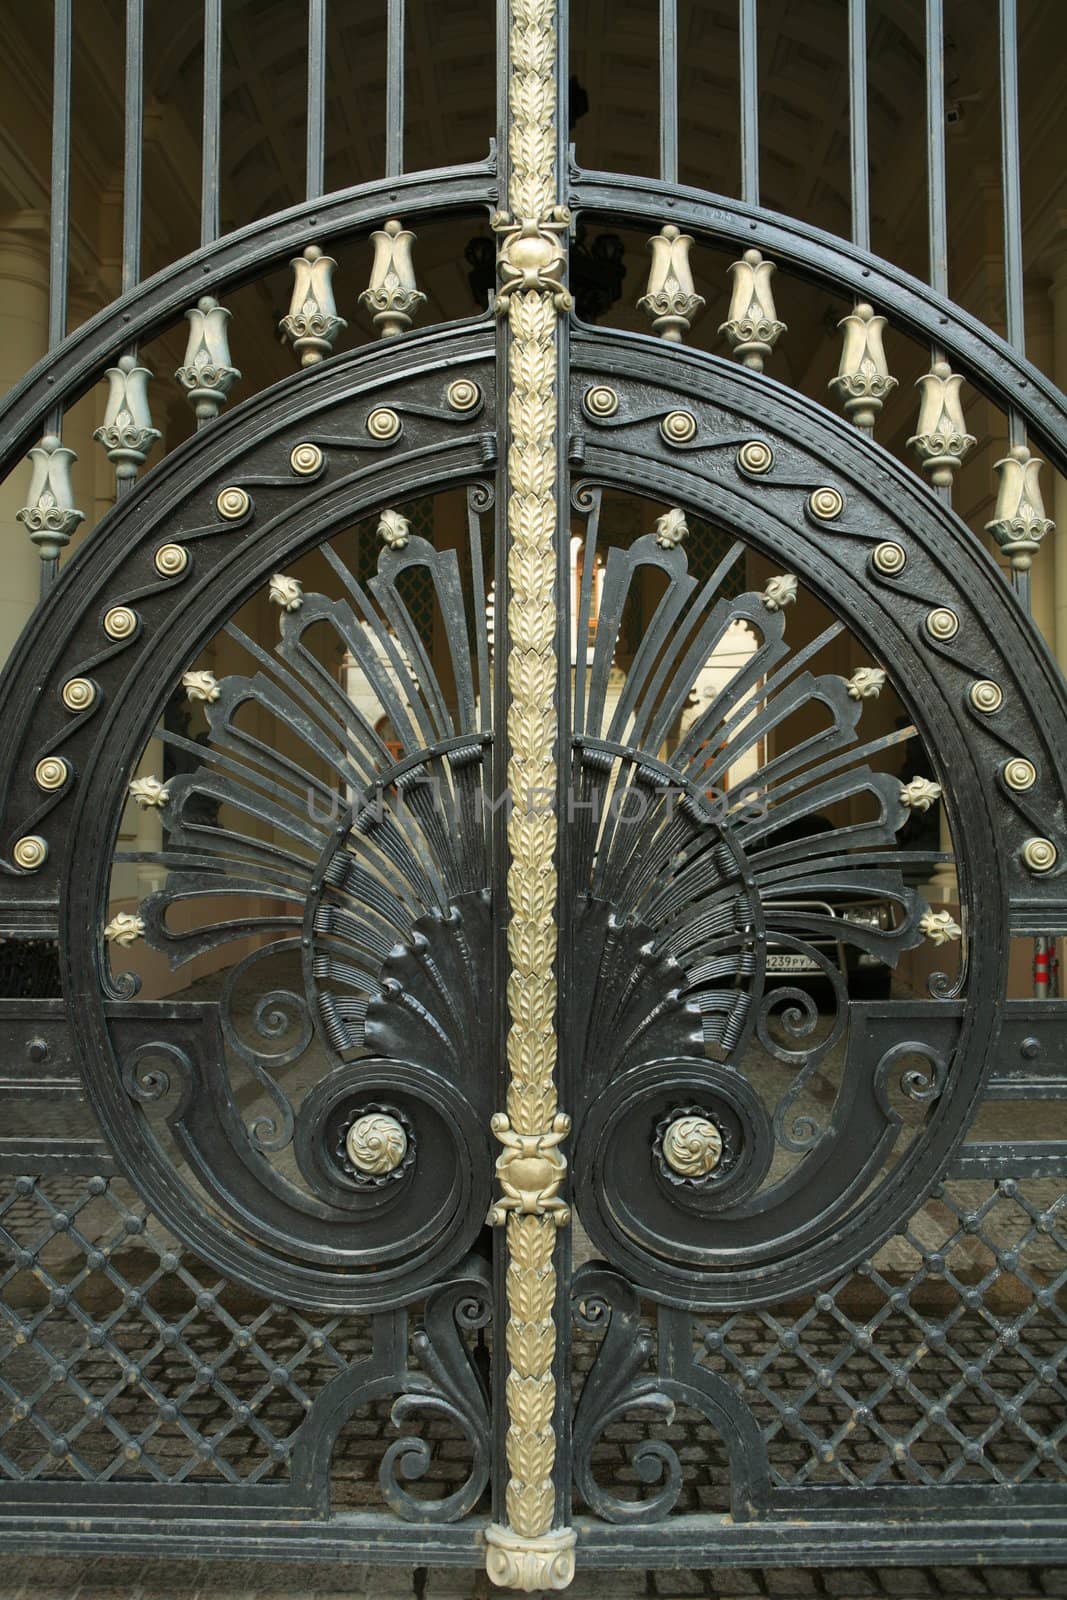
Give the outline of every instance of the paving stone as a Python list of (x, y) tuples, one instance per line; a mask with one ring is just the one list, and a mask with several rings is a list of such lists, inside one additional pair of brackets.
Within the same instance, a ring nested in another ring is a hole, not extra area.
[[(490, 1600), (496, 1594), (480, 1568), (383, 1568), (348, 1562), (209, 1562), (107, 1558), (83, 1561), (21, 1558), (0, 1566), (0, 1600), (234, 1600), (435, 1600)], [(718, 1569), (703, 1571), (688, 1569), (578, 1571), (568, 1600), (687, 1600), (698, 1595), (721, 1600), (810, 1600), (831, 1595), (837, 1600), (864, 1600), (871, 1595), (896, 1600), (955, 1600), (956, 1596), (991, 1595), (1007, 1600), (1029, 1600), (1037, 1596), (1067, 1597), (1067, 1569), (1038, 1569), (982, 1567), (847, 1569)]]
[[(138, 1563), (138, 1578), (145, 1596), (172, 1595), (186, 1597), (195, 1595), (200, 1587), (203, 1572), (212, 1567), (216, 1569), (222, 1564), (176, 1559), (154, 1559)], [(241, 1577), (241, 1568), (247, 1568), (248, 1563), (228, 1563), (226, 1577), (222, 1581), (224, 1588), (242, 1591), (248, 1587), (247, 1580)]]
[(935, 1583), (942, 1594), (951, 1596), (958, 1595), (985, 1595), (989, 1592), (983, 1575), (974, 1569), (959, 1567), (934, 1567), (932, 1571)]
[(1028, 1600), (1032, 1597), (1041, 1595), (1041, 1590), (1036, 1573), (1023, 1569), (1007, 1567), (990, 1566), (982, 1571), (989, 1594), (1011, 1598), (1009, 1600)]
[(47, 1584), (40, 1586), (29, 1584), (22, 1587), (17, 1591), (19, 1600), (74, 1600), (82, 1591), (80, 1585), (76, 1583), (72, 1586), (62, 1585), (51, 1585)]
[(827, 1594), (845, 1600), (858, 1600), (859, 1596), (879, 1595), (879, 1584), (870, 1574), (856, 1569), (839, 1569), (831, 1568), (820, 1572), (821, 1581)]
[(90, 1580), (77, 1590), (78, 1600), (143, 1600), (143, 1590), (139, 1583), (124, 1584), (120, 1583), (101, 1585)]
[[(143, 1583), (147, 1563), (136, 1557), (97, 1557), (84, 1564), (82, 1570), (82, 1583), (88, 1589)], [(193, 1575), (199, 1570), (199, 1563), (191, 1563)]]
[[(428, 1569), (419, 1569), (425, 1571), (425, 1587), (421, 1587), (421, 1580), (417, 1581), (413, 1592), (427, 1600), (468, 1600), (487, 1600), (492, 1589), (485, 1571), (479, 1568), (437, 1567)], [(370, 1586), (370, 1595), (376, 1600), (379, 1592), (374, 1578)], [(493, 1589), (492, 1593), (507, 1593)]]
[[(213, 1584), (195, 1591), (193, 1600), (264, 1600), (265, 1591), (258, 1589), (253, 1590), (240, 1588), (221, 1587)], [(162, 1587), (157, 1590), (143, 1591), (142, 1600), (166, 1600), (167, 1590)], [(359, 1594), (348, 1600), (363, 1600)]]
[(648, 1574), (641, 1570), (627, 1569), (615, 1569), (595, 1572), (579, 1571), (571, 1587), (566, 1593), (575, 1600), (612, 1600), (616, 1595), (622, 1600), (645, 1600), (651, 1593)]
[(745, 1596), (759, 1596), (763, 1587), (757, 1574), (740, 1569), (727, 1568), (723, 1569), (711, 1568), (712, 1593), (716, 1595)]
[[(355, 1590), (344, 1588), (313, 1590), (314, 1600), (372, 1600), (371, 1591), (366, 1588)], [(223, 1600), (244, 1600), (244, 1597), (232, 1596), (227, 1593)], [(206, 1593), (202, 1593), (197, 1600), (214, 1600)], [(262, 1591), (249, 1599), (260, 1600)], [(405, 1596), (410, 1591), (404, 1591)]]
[(880, 1570), (880, 1580), (886, 1595), (903, 1597), (903, 1600), (923, 1600), (927, 1596), (934, 1596), (939, 1594), (930, 1574), (920, 1569), (886, 1567)]
[(769, 1595), (775, 1596), (775, 1600), (793, 1600), (793, 1597), (812, 1597), (820, 1594), (816, 1575), (811, 1569), (779, 1569), (765, 1570), (762, 1575), (764, 1587)]
[(703, 1572), (679, 1569), (667, 1569), (648, 1574), (648, 1593), (669, 1600), (675, 1600), (675, 1597), (706, 1596), (711, 1593), (709, 1575)]
[[(139, 1562), (139, 1581), (146, 1600), (158, 1600), (165, 1595), (194, 1595), (212, 1584), (222, 1590), (233, 1588), (244, 1589), (249, 1585), (240, 1578), (234, 1583), (226, 1562), (157, 1562)], [(211, 1567), (217, 1575), (211, 1579)]]
[[(31, 1584), (36, 1587), (73, 1591), (85, 1580), (90, 1565), (90, 1561), (62, 1558), (29, 1556), (19, 1558), (12, 1564), (15, 1569), (14, 1579), (20, 1585)], [(5, 1579), (9, 1576), (5, 1570)]]

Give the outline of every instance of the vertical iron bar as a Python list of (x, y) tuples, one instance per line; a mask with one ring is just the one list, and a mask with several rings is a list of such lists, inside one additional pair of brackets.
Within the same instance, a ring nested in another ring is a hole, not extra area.
[(660, 176), (662, 181), (673, 184), (678, 181), (678, 111), (677, 0), (660, 0)]
[(325, 187), (325, 87), (326, 65), (326, 0), (308, 0), (307, 104), (307, 198), (311, 199), (323, 194)]
[(53, 351), (66, 335), (69, 244), (71, 94), (71, 46), (72, 0), (54, 0), (54, 40), (51, 173), (49, 301), (49, 350)]
[[(140, 281), (142, 232), (144, 86), (144, 0), (126, 0), (123, 186), (123, 232), (121, 278), (121, 293), (126, 294)], [(120, 499), (134, 487), (134, 479), (118, 477), (116, 481), (116, 499)], [(136, 345), (130, 347), (128, 354), (136, 355)]]
[[(1017, 0), (999, 0), (999, 39), (1002, 189), (1006, 337), (1013, 350), (1025, 355), (1024, 291), (1023, 274), (1018, 85)], [(1046, 939), (1039, 937), (1034, 940), (1033, 989), (1035, 996), (1042, 997), (1049, 992), (1042, 978), (1042, 957), (1048, 961), (1048, 945)], [(1026, 444), (1025, 422), (1015, 406), (1008, 406), (1009, 448)], [(1031, 575), (1029, 571), (1012, 571), (1011, 580), (1020, 603), (1028, 613), (1031, 609)]]
[[(1023, 273), (1019, 133), (1017, 23), (1017, 0), (999, 0), (1000, 97), (1006, 335), (1009, 343), (1017, 353), (1025, 354), (1024, 296)], [(1026, 443), (1025, 424), (1016, 408), (1008, 407), (1009, 445), (1013, 447)], [(1028, 592), (1028, 574), (1016, 574), (1016, 579), (1025, 578)]]
[(143, 65), (144, 31), (143, 0), (127, 0), (126, 12), (125, 67), (125, 105), (123, 203), (122, 291), (126, 293), (137, 285), (140, 278), (142, 221), (143, 164)]
[[(940, 294), (948, 295), (947, 258), (947, 201), (945, 155), (944, 51), (943, 0), (927, 0), (925, 15), (925, 51), (928, 211), (928, 275), (931, 286)], [(947, 506), (952, 504), (952, 485), (937, 486), (933, 491)], [(936, 343), (931, 345), (931, 366), (943, 358), (943, 351)]]
[[(509, 490), (507, 462), (506, 400), (499, 400), (496, 425), (497, 453), (495, 487), (497, 512), (494, 519), (495, 636), (493, 662), (493, 703), (496, 736), (490, 749), (491, 797), (494, 806), (507, 791), (508, 738), (506, 725), (507, 671), (510, 646), (507, 611), (508, 588), (507, 571), (508, 533), (506, 509)], [(496, 140), (501, 205), (506, 205), (510, 190), (510, 9), (509, 0), (496, 0), (497, 117)], [(504, 1515), (508, 1474), (505, 1445), (508, 1412), (506, 1395), (507, 1361), (500, 1359), (491, 1362), (493, 1447), (491, 1453), (491, 1501), (494, 1516)], [(503, 917), (492, 944), (496, 1076), (494, 1104), (504, 1105), (507, 1085), (506, 1046), (507, 1024), (506, 988), (510, 969)], [(508, 1260), (505, 1229), (492, 1229), (494, 1305), (494, 1348), (503, 1349), (508, 1318), (506, 1275)], [(494, 894), (503, 894), (509, 865), (506, 831), (494, 809), (489, 819)], [(510, 387), (508, 319), (496, 317), (495, 369), (498, 395), (507, 396)]]
[[(572, 842), (566, 819), (570, 782), (572, 735), (572, 699), (570, 663), (570, 621), (571, 617), (569, 479), (568, 471), (570, 359), (569, 318), (557, 317), (556, 381), (557, 409), (555, 449), (558, 466), (555, 497), (557, 507), (555, 596), (557, 612), (556, 657), (558, 665), (555, 758), (556, 767), (557, 861), (560, 884), (572, 882)], [(554, 1472), (556, 1483), (555, 1526), (565, 1526), (571, 1518), (571, 1460), (572, 1446), (570, 1285), (572, 1280), (574, 1222), (559, 1231), (554, 1256), (559, 1285), (555, 1309), (556, 1345), (554, 1368), (557, 1396), (554, 1424), (557, 1439)], [(570, 22), (569, 0), (557, 0), (556, 55), (557, 114), (556, 198), (565, 201), (569, 143)], [(556, 971), (560, 994), (569, 994), (572, 986), (573, 925), (556, 902), (558, 933)], [(565, 1109), (575, 1103), (565, 1053), (560, 1047), (557, 1024), (556, 1076), (560, 1103)], [(668, 52), (674, 60), (673, 38)]]
[[(69, 256), (71, 108), (72, 0), (54, 0), (53, 82), (50, 213), (48, 342), (51, 353), (66, 336)], [(42, 598), (49, 592), (58, 574), (58, 559), (41, 561), (39, 591)], [(50, 415), (45, 431), (59, 436), (62, 430), (63, 406), (58, 404)]]
[(220, 232), (220, 206), (219, 183), (221, 98), (222, 54), (222, 0), (204, 0), (201, 232), (201, 246), (214, 243)]
[(848, 24), (850, 104), (850, 139), (852, 242), (867, 252), (870, 248), (869, 139), (868, 116), (867, 41), (866, 0), (849, 0)]
[(1000, 82), (1006, 321), (1006, 336), (1015, 351), (1021, 354), (1025, 351), (1019, 137), (1017, 28), (1017, 0), (1000, 0)]
[(386, 138), (386, 177), (399, 176), (403, 169), (405, 66), (405, 0), (387, 0), (387, 115)]
[(756, 0), (739, 0), (740, 88), (741, 195), (746, 204), (759, 205), (758, 58), (757, 43)]
[(925, 48), (928, 173), (928, 215), (929, 283), (936, 292), (948, 297), (947, 238), (947, 204), (945, 146), (944, 50), (943, 0), (926, 0)]

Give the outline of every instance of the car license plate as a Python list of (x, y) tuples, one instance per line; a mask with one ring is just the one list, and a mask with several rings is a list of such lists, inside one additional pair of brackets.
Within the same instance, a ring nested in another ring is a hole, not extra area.
[(788, 953), (776, 954), (772, 953), (767, 956), (766, 971), (771, 972), (811, 972), (815, 973), (820, 970), (817, 965), (808, 958), (800, 954)]

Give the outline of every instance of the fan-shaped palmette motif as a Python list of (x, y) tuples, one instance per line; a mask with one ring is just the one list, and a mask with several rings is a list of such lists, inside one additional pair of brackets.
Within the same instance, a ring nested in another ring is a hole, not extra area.
[[(870, 703), (849, 678), (818, 669), (843, 629), (835, 622), (793, 650), (787, 636), (794, 610), (766, 604), (767, 589), (730, 594), (743, 547), (733, 546), (703, 582), (688, 572), (686, 547), (650, 536), (597, 557), (597, 497), (591, 497), (579, 604), (568, 825), (570, 986), (561, 999), (560, 1044), (569, 1058), (579, 1139), (626, 1097), (678, 1079), (677, 1104), (701, 1113), (701, 1083), (726, 1112), (721, 1135), (730, 1159), (701, 1192), (701, 1205), (723, 1207), (732, 1192), (754, 1213), (801, 1204), (804, 1183), (826, 1163), (857, 1093), (846, 1073), (832, 1111), (811, 1101), (811, 1084), (849, 1027), (847, 979), (834, 949), (890, 965), (929, 934), (930, 916), (912, 884), (940, 855), (897, 848), (897, 832), (915, 810), (892, 753), (915, 733), (909, 728), (863, 741)], [(333, 549), (324, 552), (339, 583), (333, 596), (303, 591), (299, 608), (280, 610), (274, 648), (227, 628), (251, 670), (212, 681), (212, 696), (198, 695), (207, 738), (161, 733), (187, 768), (153, 789), (168, 881), (139, 908), (146, 939), (178, 966), (233, 943), (237, 962), (221, 1002), (225, 1012), (249, 963), (283, 951), (301, 952), (307, 1015), (335, 1064), (306, 1098), (317, 1106), (330, 1079), (373, 1062), (427, 1064), (440, 1079), (491, 1095), (497, 1067), (488, 760), (493, 722), (483, 630), (469, 632), (457, 557), (413, 536), (380, 552), (376, 577), (361, 585)], [(267, 1095), (247, 1130), (254, 1156), (268, 1161), (292, 1142), (301, 1172), (315, 1188), (303, 1110), (288, 1101), (281, 1073), (304, 1043), (301, 993), (274, 987), (251, 1016), (223, 1023), (233, 1053)], [(616, 659), (629, 608), (649, 567), (663, 585), (624, 672)], [(821, 1015), (804, 989), (768, 983), (769, 950), (822, 976), (833, 1006)], [(403, 574), (416, 567), (429, 582), (440, 621), (435, 654), (404, 599)], [(663, 1178), (670, 1204), (688, 1205), (687, 1177)], [(364, 688), (354, 699), (332, 665), (341, 655)], [(861, 921), (846, 914), (852, 901), (877, 902), (885, 915)], [(857, 1145), (851, 1186), (857, 1188), (873, 1155)], [(778, 1077), (755, 1075), (753, 1040)], [(290, 1200), (295, 1180), (276, 1173), (270, 1184)], [(597, 562), (599, 615), (592, 629), (592, 565)], [(720, 648), (731, 657), (729, 672), (708, 670)], [(447, 691), (437, 668), (444, 649), (451, 656)], [(674, 1110), (656, 1102), (655, 1125)]]
[[(142, 907), (146, 938), (176, 966), (233, 942), (257, 941), (257, 957), (304, 942), (305, 974), (319, 1027), (331, 1048), (345, 1059), (387, 1041), (394, 1055), (434, 1048), (465, 1069), (485, 1056), (476, 1036), (487, 1002), (469, 968), (484, 958), (487, 820), (481, 804), (488, 735), (478, 732), (472, 667), (456, 553), (410, 536), (402, 546), (381, 551), (376, 578), (362, 587), (331, 549), (325, 552), (342, 583), (342, 598), (303, 593), (300, 607), (281, 611), (277, 647), (270, 651), (233, 626), (226, 630), (259, 670), (224, 678), (203, 704), (209, 731), (203, 742), (164, 730), (163, 740), (199, 766), (169, 779), (159, 809), (166, 845), (153, 858), (168, 871), (167, 882)], [(437, 597), (451, 659), (454, 695), (451, 709), (396, 581), (415, 566), (426, 571)], [(362, 674), (396, 741), (387, 746), (369, 711), (352, 702), (328, 665), (341, 651)], [(472, 512), (470, 538), (480, 540), (480, 523)], [(236, 1054), (256, 1070), (234, 1033)], [(288, 730), (284, 741), (264, 731), (271, 726)]]
[[(735, 545), (700, 589), (688, 572), (686, 552), (650, 536), (608, 553), (601, 589), (601, 613), (591, 660), (576, 659), (573, 865), (580, 948), (596, 906), (611, 908), (592, 984), (597, 993), (594, 1028), (572, 1018), (583, 1093), (593, 1100), (610, 1077), (661, 1057), (692, 1052), (696, 1016), (696, 1052), (740, 1063), (744, 1040), (753, 1026), (773, 1056), (798, 1070), (779, 1106), (775, 1127), (785, 1148), (802, 1151), (822, 1129), (806, 1128), (803, 1140), (786, 1126), (786, 1115), (819, 1063), (838, 1042), (848, 1018), (844, 975), (824, 952), (842, 941), (891, 966), (922, 938), (923, 903), (900, 869), (933, 865), (930, 854), (896, 851), (896, 834), (908, 817), (899, 777), (873, 769), (867, 761), (914, 734), (913, 728), (864, 744), (857, 737), (865, 697), (854, 695), (852, 681), (807, 666), (842, 630), (836, 623), (790, 655), (783, 604), (767, 605), (767, 592), (795, 595), (795, 581), (727, 600), (720, 587), (742, 551)], [(621, 694), (612, 702), (607, 689), (624, 615), (643, 568), (663, 571), (668, 585), (643, 630)], [(666, 760), (660, 759), (705, 664), (739, 620), (754, 643), (750, 654), (701, 708)], [(820, 1031), (810, 998), (793, 989), (761, 996), (769, 943), (821, 974), (835, 997), (836, 1021)], [(848, 920), (826, 904), (850, 898), (876, 898), (894, 910), (887, 926)], [(744, 783), (731, 791), (730, 772), (747, 756)], [(830, 825), (826, 811), (857, 819)], [(803, 713), (804, 733), (791, 738), (794, 721)], [(781, 1042), (771, 1029), (774, 1015), (786, 1034)], [(593, 534), (599, 502), (590, 494)], [(586, 541), (585, 571), (595, 554)]]

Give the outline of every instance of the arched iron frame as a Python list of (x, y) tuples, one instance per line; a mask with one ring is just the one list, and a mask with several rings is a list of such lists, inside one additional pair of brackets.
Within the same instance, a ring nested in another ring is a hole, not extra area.
[[(824, 572), (840, 571), (854, 625), (905, 673), (916, 649), (913, 620), (940, 580), (969, 596), (991, 632), (984, 657), (1017, 699), (1013, 738), (1042, 755), (1041, 806), (1062, 819), (1067, 781), (1067, 706), (1062, 685), (1013, 596), (958, 519), (907, 469), (820, 406), (716, 357), (692, 351), (668, 351), (651, 337), (574, 331), (571, 358), (576, 376), (568, 435), (574, 477), (625, 485), (639, 469), (648, 488), (760, 536), (753, 485), (730, 467), (697, 470), (697, 457), (650, 445), (639, 426), (622, 445), (592, 427), (580, 404), (586, 381), (661, 388), (663, 397), (758, 418), (782, 450), (791, 440), (811, 455), (800, 481), (788, 463), (758, 491), (774, 504), (785, 551), (815, 462), (847, 498), (875, 480), (891, 525), (907, 526), (934, 564), (915, 596), (872, 603), (866, 540), (846, 515), (838, 532), (817, 529), (819, 542), (838, 541)], [(92, 653), (106, 599), (139, 596), (144, 628), (132, 647), (148, 646), (158, 625), (175, 636), (183, 623), (166, 583), (144, 584), (163, 525), (194, 494), (182, 524), (196, 523), (222, 483), (261, 472), (281, 440), (287, 449), (311, 417), (465, 367), (485, 377), (495, 335), (485, 323), (419, 334), (339, 359), (264, 392), (173, 453), (115, 512), (55, 587), (10, 669), (0, 737), (14, 755), (15, 788), (8, 796), (10, 823), (29, 794), (27, 763), (70, 719), (53, 706), (53, 690)], [(736, 1493), (749, 1484), (748, 1518), (677, 1518), (644, 1527), (620, 1528), (580, 1517), (578, 1562), (653, 1565), (660, 1559), (705, 1561), (709, 1537), (723, 1562), (766, 1559), (770, 1545), (799, 1562), (854, 1559), (966, 1559), (979, 1548), (1001, 1560), (1054, 1555), (1062, 1500), (1047, 1486), (1017, 1493), (1007, 1508), (996, 1492), (948, 1491), (928, 1525), (903, 1547), (885, 1519), (921, 1491), (856, 1498), (827, 1491), (797, 1515), (795, 1496), (768, 1489), (754, 1439), (738, 1463)], [(376, 1514), (339, 1523), (326, 1515), (329, 1433), (348, 1413), (341, 1399), (310, 1424), (304, 1466), (294, 1459), (294, 1489), (204, 1489), (170, 1499), (181, 1520), (152, 1533), (161, 1548), (283, 1555), (365, 1553), (379, 1560), (479, 1561), (476, 1526), (408, 1527)], [(312, 513), (279, 521), (279, 543), (258, 543), (249, 527), (235, 555), (232, 532), (218, 529), (214, 560), (207, 542), (196, 583), (203, 618), (178, 644), (172, 663), (193, 653), (219, 617), (256, 589), (273, 566), (322, 539), (322, 522)], [(433, 440), (433, 422), (415, 423), (394, 458), (376, 457), (359, 504), (379, 504), (430, 482), (436, 488), (486, 473), (496, 458), (495, 433), (488, 414), (461, 437)], [(1009, 800), (994, 778), (998, 744), (956, 710), (987, 779), (983, 806), (992, 807), (980, 870), (994, 870), (1003, 881), (1005, 932), (1060, 929), (1067, 909), (1057, 878), (1029, 879), (1011, 851), (997, 855), (996, 838), (1013, 817)], [(94, 1489), (77, 1502), (86, 1522), (70, 1543), (87, 1552), (116, 1548), (119, 1523), (155, 1515), (153, 1502), (117, 1486)], [(72, 1514), (67, 1486), (27, 1485), (0, 1515), (0, 1536), (30, 1547), (51, 1537), (51, 1516)], [(8, 919), (52, 926), (59, 909), (51, 885), (72, 869), (59, 842), (44, 876), (4, 879)], [(98, 662), (106, 727), (112, 701), (134, 685), (126, 652)], [(95, 801), (85, 798), (67, 837), (67, 850), (90, 847), (104, 818)], [(1005, 1012), (1009, 1037), (1023, 1024), (1050, 1038), (1061, 1027), (1062, 1007), (1052, 1004), (1038, 1023), (1025, 1005)], [(677, 1355), (687, 1344), (690, 1313), (667, 1306), (662, 1334)], [(82, 726), (85, 751), (68, 742), (76, 771), (89, 764), (99, 735), (91, 720)], [(68, 902), (67, 945), (92, 909)], [(986, 1542), (991, 1492), (1002, 1520), (995, 1549)], [(1006, 945), (990, 931), (982, 956), (1002, 965)], [(812, 536), (804, 532), (794, 549), (803, 566)], [(655, 432), (656, 411), (642, 423), (646, 436)], [(399, 1351), (395, 1328), (381, 1349)]]

